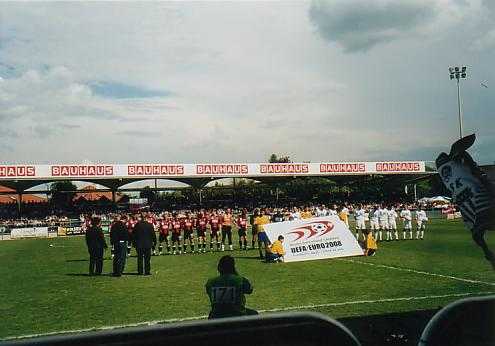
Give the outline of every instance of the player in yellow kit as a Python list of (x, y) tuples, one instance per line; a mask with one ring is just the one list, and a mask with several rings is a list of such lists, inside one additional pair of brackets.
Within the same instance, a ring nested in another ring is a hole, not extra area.
[(266, 234), (264, 229), (264, 225), (270, 223), (270, 217), (266, 214), (264, 209), (262, 209), (259, 216), (255, 217), (254, 221), (254, 225), (256, 225), (256, 227), (258, 235), (258, 247), (261, 260), (265, 258), (263, 254), (262, 247), (264, 247), (266, 252), (266, 248), (270, 245), (270, 242)]

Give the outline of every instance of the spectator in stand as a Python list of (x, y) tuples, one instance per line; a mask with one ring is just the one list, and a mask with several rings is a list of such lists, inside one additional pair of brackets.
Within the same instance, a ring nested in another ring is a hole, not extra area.
[(88, 249), (88, 252), (90, 256), (89, 269), (89, 276), (97, 275), (101, 275), (103, 266), (103, 256), (104, 250), (107, 246), (102, 230), (100, 226), (100, 219), (95, 217), (91, 219), (91, 223), (86, 232), (85, 238)]

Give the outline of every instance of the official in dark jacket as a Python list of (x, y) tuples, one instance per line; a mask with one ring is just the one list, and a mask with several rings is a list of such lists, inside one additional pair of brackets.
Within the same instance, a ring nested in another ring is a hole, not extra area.
[(151, 248), (156, 245), (156, 236), (153, 225), (146, 221), (145, 217), (141, 214), (140, 219), (134, 228), (133, 235), (133, 239), (134, 243), (137, 253), (137, 258), (138, 274), (143, 274), (143, 263), (144, 265), (144, 275), (151, 275), (151, 266), (150, 262), (151, 258)]
[(112, 245), (114, 249), (113, 268), (113, 276), (120, 277), (122, 274), (125, 267), (126, 260), (126, 256), (127, 244), (129, 241), (129, 234), (127, 228), (125, 224), (125, 216), (118, 216), (114, 221), (111, 226), (110, 231), (110, 240)]
[(91, 219), (91, 225), (86, 231), (85, 237), (88, 250), (90, 256), (89, 271), (89, 275), (101, 275), (102, 271), (103, 263), (103, 255), (104, 251), (107, 247), (103, 232), (100, 226), (100, 219), (95, 217)]

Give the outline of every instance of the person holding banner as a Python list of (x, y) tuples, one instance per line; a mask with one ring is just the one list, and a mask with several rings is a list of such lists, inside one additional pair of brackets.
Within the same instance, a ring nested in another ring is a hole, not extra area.
[(377, 248), (377, 244), (375, 239), (373, 236), (373, 232), (366, 230), (365, 231), (365, 256), (374, 256), (376, 252)]
[(266, 262), (283, 262), (284, 260), (285, 251), (283, 245), (284, 237), (281, 235), (279, 235), (277, 240), (270, 246), (267, 249)]
[(92, 276), (97, 275), (101, 275), (102, 271), (103, 263), (103, 255), (104, 251), (107, 247), (103, 232), (100, 226), (100, 219), (94, 216), (91, 220), (91, 224), (86, 231), (85, 239), (90, 257), (89, 268), (89, 275)]
[(270, 242), (266, 234), (263, 226), (270, 223), (270, 219), (268, 215), (266, 215), (265, 209), (261, 209), (260, 214), (259, 216), (255, 218), (254, 223), (257, 227), (258, 237), (258, 247), (260, 258), (260, 259), (264, 259), (265, 257), (263, 254), (262, 248), (262, 244), (265, 249), (265, 253), (267, 248), (270, 244)]

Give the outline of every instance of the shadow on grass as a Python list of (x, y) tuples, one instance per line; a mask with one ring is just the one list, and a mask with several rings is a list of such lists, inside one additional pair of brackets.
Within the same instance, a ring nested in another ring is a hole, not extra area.
[(88, 273), (67, 273), (66, 276), (84, 277), (91, 277), (96, 276), (105, 277), (112, 276), (112, 274), (110, 273), (103, 273), (99, 275), (91, 275)]
[(131, 272), (133, 273), (122, 273), (123, 276), (135, 276), (142, 275), (136, 272)]
[[(66, 260), (66, 262), (70, 263), (71, 262), (89, 262), (89, 259), (68, 259), (70, 260)], [(110, 258), (103, 258), (103, 261), (113, 261), (113, 259), (109, 257)]]
[(262, 261), (259, 256), (232, 256), (236, 259), (246, 259)]

